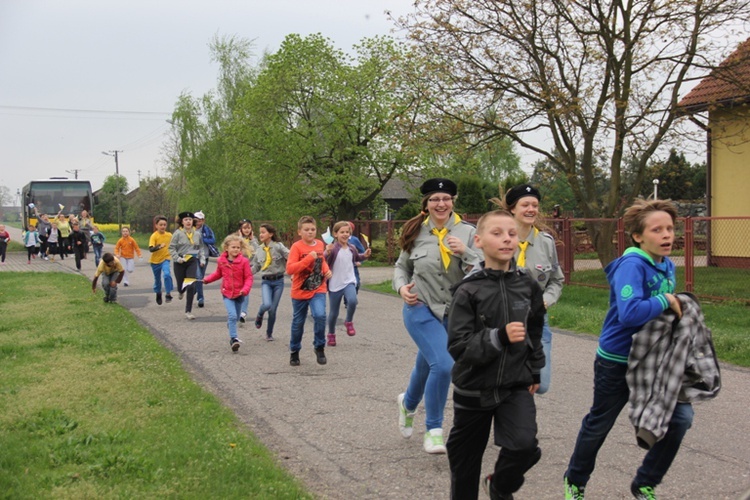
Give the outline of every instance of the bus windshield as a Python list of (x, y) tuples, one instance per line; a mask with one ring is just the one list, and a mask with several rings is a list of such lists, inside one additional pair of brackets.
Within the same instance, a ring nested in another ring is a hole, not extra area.
[(90, 181), (68, 180), (52, 180), (31, 181), (23, 190), (24, 203), (31, 219), (34, 215), (34, 210), (29, 206), (32, 202), (40, 214), (46, 214), (53, 216), (61, 211), (66, 215), (71, 214), (79, 215), (84, 209), (91, 214), (92, 194)]

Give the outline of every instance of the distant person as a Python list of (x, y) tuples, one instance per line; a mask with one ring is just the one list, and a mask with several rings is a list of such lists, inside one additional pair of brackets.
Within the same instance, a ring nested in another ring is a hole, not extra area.
[(50, 232), (48, 236), (47, 247), (47, 253), (51, 261), (54, 262), (55, 258), (55, 255), (60, 255), (61, 260), (64, 260), (65, 254), (61, 246), (60, 247), (61, 236), (56, 219), (53, 219), (50, 224), (51, 224)]
[(83, 258), (85, 259), (89, 250), (89, 244), (91, 244), (91, 237), (93, 234), (93, 221), (89, 214), (87, 210), (83, 209), (80, 214), (79, 223), (80, 229), (84, 234), (87, 240), (87, 243), (84, 249), (84, 254)]
[(73, 221), (71, 225), (71, 232), (70, 239), (75, 261), (77, 271), (81, 272), (81, 262), (85, 255), (85, 250), (88, 244), (88, 241), (83, 231), (80, 230), (80, 223), (77, 221)]
[(106, 236), (100, 232), (98, 225), (94, 225), (92, 228), (92, 233), (90, 238), (93, 252), (95, 257), (95, 265), (98, 266), (102, 256), (104, 243), (106, 242)]
[(24, 245), (27, 251), (27, 258), (28, 260), (27, 264), (31, 263), (32, 258), (35, 259), (37, 254), (40, 243), (39, 236), (35, 225), (29, 224), (26, 229), (22, 234)]
[(133, 273), (135, 269), (135, 258), (137, 254), (139, 259), (142, 259), (142, 252), (137, 242), (130, 234), (130, 229), (124, 226), (121, 231), (121, 237), (116, 243), (114, 251), (115, 256), (119, 258), (125, 270), (124, 280), (122, 280), (123, 286), (128, 287), (129, 285), (129, 275)]
[(61, 257), (69, 255), (72, 251), (69, 237), (71, 230), (69, 222), (65, 217), (61, 210), (56, 217), (57, 227), (60, 233), (60, 236), (58, 244), (60, 248), (61, 252)]
[[(588, 414), (584, 417), (564, 479), (565, 499), (583, 499), (586, 486), (595, 467), (598, 452), (621, 411), (628, 401), (630, 392), (626, 379), (629, 355), (633, 337), (646, 323), (671, 309), (679, 320), (682, 314), (680, 302), (674, 295), (676, 281), (674, 264), (669, 258), (675, 238), (674, 226), (677, 215), (676, 208), (671, 202), (662, 200), (638, 200), (623, 213), (624, 226), (634, 245), (626, 250), (621, 257), (611, 262), (605, 269), (610, 288), (609, 309), (604, 320), (594, 364), (594, 387), (593, 402)], [(666, 435), (647, 452), (631, 484), (631, 492), (636, 499), (655, 499), (655, 489), (668, 471), (692, 422), (694, 413), (691, 404), (677, 402)], [(597, 496), (615, 496), (613, 491)]]
[(149, 242), (149, 246), (150, 256), (149, 261), (154, 278), (153, 291), (156, 295), (156, 301), (157, 305), (161, 305), (163, 300), (162, 293), (162, 278), (164, 283), (165, 299), (167, 303), (171, 302), (173, 298), (171, 294), (173, 287), (173, 283), (171, 273), (171, 260), (169, 251), (169, 247), (173, 234), (167, 231), (168, 219), (162, 215), (158, 215), (153, 218), (154, 231), (150, 237)]
[(186, 294), (187, 298), (185, 305), (185, 315), (188, 320), (195, 320), (192, 309), (195, 293), (195, 283), (198, 271), (197, 270), (201, 263), (205, 264), (205, 255), (200, 233), (193, 227), (194, 216), (193, 212), (183, 212), (178, 215), (179, 227), (172, 236), (169, 246), (169, 251), (173, 264), (175, 281), (179, 292), (178, 297), (181, 301)]
[(92, 292), (96, 293), (97, 282), (100, 275), (102, 278), (102, 286), (105, 294), (104, 299), (105, 303), (117, 303), (117, 288), (124, 275), (124, 269), (118, 259), (112, 253), (105, 253), (102, 257), (101, 261), (95, 272), (95, 275), (92, 284)]
[(322, 365), (327, 363), (325, 352), (326, 293), (327, 289), (326, 280), (331, 277), (331, 273), (323, 257), (325, 245), (321, 240), (316, 239), (317, 228), (315, 220), (312, 216), (304, 216), (298, 220), (298, 234), (302, 238), (291, 246), (286, 268), (286, 273), (292, 275), (292, 287), (291, 294), (293, 310), (290, 345), (290, 366), (299, 366), (300, 362), (299, 355), (308, 309), (311, 311), (314, 322), (314, 338), (313, 342), (317, 363)]
[(284, 290), (284, 276), (288, 257), (290, 252), (279, 239), (275, 227), (269, 223), (260, 224), (259, 237), (260, 242), (251, 262), (253, 275), (260, 272), (262, 301), (255, 319), (255, 326), (258, 330), (262, 327), (265, 313), (269, 313), (266, 325), (266, 341), (274, 341), (273, 334), (277, 310)]
[[(252, 221), (248, 219), (242, 219), (239, 223), (237, 234), (239, 234), (245, 241), (247, 245), (243, 247), (243, 253), (248, 260), (252, 261), (258, 246), (258, 242), (254, 234)], [(249, 295), (244, 297), (244, 299), (241, 310), (240, 323), (243, 324), (245, 323), (249, 308)]]
[(239, 350), (241, 341), (238, 337), (237, 326), (239, 320), (243, 298), (249, 294), (253, 284), (253, 277), (249, 262), (242, 252), (242, 247), (247, 244), (242, 237), (236, 234), (230, 234), (224, 240), (222, 244), (223, 253), (218, 257), (216, 270), (211, 274), (205, 277), (204, 282), (208, 284), (222, 279), (221, 292), (227, 313), (227, 323), (230, 339), (230, 347), (235, 353)]
[(403, 298), (403, 319), (406, 330), (418, 348), (416, 359), (406, 390), (398, 396), (399, 428), (403, 438), (410, 438), (413, 432), (413, 420), (419, 404), (424, 397), (426, 415), (423, 447), (428, 454), (446, 454), (442, 430), (445, 406), (450, 386), (453, 360), (448, 351), (447, 319), (448, 307), (452, 298), (450, 288), (481, 262), (481, 252), (474, 247), (475, 227), (463, 221), (454, 211), (454, 202), (457, 195), (457, 186), (452, 180), (441, 178), (433, 178), (425, 181), (419, 189), (422, 194), (421, 213), (404, 224), (399, 242), (401, 251), (395, 266), (393, 288)]
[(39, 213), (38, 208), (34, 205), (34, 212), (37, 218), (37, 230), (39, 234), (40, 242), (40, 255), (45, 260), (49, 260), (48, 243), (49, 235), (52, 229), (51, 224), (47, 215)]
[(346, 307), (345, 329), (348, 336), (355, 336), (356, 332), (353, 322), (354, 315), (358, 304), (358, 300), (356, 287), (357, 283), (355, 272), (356, 264), (370, 256), (370, 250), (359, 253), (356, 247), (350, 243), (351, 227), (348, 221), (340, 221), (334, 224), (333, 231), (334, 241), (326, 247), (325, 257), (332, 275), (327, 284), (328, 290), (329, 304), (327, 346), (336, 346), (336, 338), (335, 329), (342, 299), (346, 297)]
[(11, 240), (10, 233), (6, 230), (6, 226), (0, 223), (0, 264), (5, 266), (6, 253), (8, 244)]
[[(539, 190), (528, 184), (522, 184), (509, 189), (502, 200), (492, 200), (513, 215), (518, 227), (519, 247), (516, 252), (516, 260), (518, 267), (526, 268), (543, 289), (545, 308), (548, 309), (557, 303), (561, 295), (564, 279), (564, 275), (558, 259), (555, 241), (548, 228), (539, 221), (541, 194)], [(545, 366), (541, 373), (541, 382), (537, 394), (544, 394), (549, 390), (551, 379), (551, 354), (552, 334), (547, 313), (545, 318), (542, 342), (545, 355)]]
[[(355, 224), (350, 221), (348, 223), (350, 227), (351, 231), (351, 235), (349, 239), (349, 243), (355, 247), (358, 253), (363, 254), (367, 251), (371, 251), (365, 259), (369, 258), (372, 249), (368, 248), (366, 249), (359, 237), (354, 234), (355, 228)], [(356, 290), (358, 294), (358, 292), (361, 284), (361, 280), (359, 270), (362, 261), (355, 263), (354, 271), (356, 279)], [(345, 301), (345, 307), (346, 305), (346, 299)]]
[(539, 387), (540, 373), (545, 361), (541, 340), (545, 312), (542, 289), (531, 275), (516, 268), (514, 257), (518, 244), (518, 231), (513, 215), (503, 210), (485, 213), (477, 223), (475, 245), (485, 255), (483, 265), (475, 269), (455, 286), (448, 316), (448, 349), (455, 362), (452, 373), (454, 409), (454, 422), (446, 445), (451, 473), (451, 499), (477, 499), (483, 455), (487, 445), (490, 430), (494, 428), (494, 443), (501, 448), (493, 472), (484, 478), (484, 485), (491, 499), (511, 499), (524, 482), (524, 474), (539, 461), (541, 454), (537, 438), (536, 409), (533, 395)]
[[(209, 256), (219, 257), (219, 253), (216, 247), (216, 238), (214, 232), (205, 222), (205, 215), (201, 210), (195, 213), (195, 230), (200, 232), (202, 241), (204, 246), (204, 252), (206, 256), (206, 264), (200, 265), (197, 270), (196, 292), (198, 308), (204, 307), (203, 281), (202, 280), (205, 273)], [(216, 255), (211, 255), (212, 251), (216, 251)]]

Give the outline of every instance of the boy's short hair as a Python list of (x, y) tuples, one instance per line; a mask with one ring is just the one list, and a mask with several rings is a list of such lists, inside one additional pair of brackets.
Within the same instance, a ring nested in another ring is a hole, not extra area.
[(660, 211), (668, 213), (674, 223), (677, 217), (677, 210), (674, 204), (669, 200), (651, 200), (637, 199), (625, 212), (623, 216), (624, 228), (629, 235), (634, 244), (638, 247), (641, 247), (633, 238), (633, 234), (642, 234), (645, 229), (645, 219), (652, 213)]
[(110, 264), (113, 262), (115, 257), (114, 256), (112, 253), (106, 252), (108, 253), (103, 254), (102, 259), (105, 263), (109, 265)]
[(303, 216), (299, 219), (298, 224), (298, 229), (301, 229), (302, 225), (307, 223), (316, 224), (316, 223), (315, 219), (311, 216)]
[(477, 222), (477, 228), (476, 233), (481, 234), (484, 230), (486, 222), (489, 218), (498, 216), (507, 217), (513, 219), (513, 215), (508, 211), (504, 209), (501, 208), (487, 212), (481, 216)]

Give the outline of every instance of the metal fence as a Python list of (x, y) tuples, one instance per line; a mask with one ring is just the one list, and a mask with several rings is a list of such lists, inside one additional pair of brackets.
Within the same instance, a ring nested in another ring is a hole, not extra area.
[[(750, 247), (747, 237), (750, 233), (750, 217), (686, 217), (676, 219), (676, 237), (671, 257), (678, 269), (678, 289), (694, 293), (703, 299), (720, 300), (738, 300), (750, 304)], [(600, 259), (586, 229), (589, 225), (603, 230), (610, 226), (612, 237), (612, 258), (619, 257), (630, 244), (624, 229), (623, 219), (583, 219), (566, 218), (546, 220), (547, 224), (556, 231), (558, 257), (564, 272), (566, 284), (602, 287), (607, 286)], [(368, 236), (373, 250), (373, 259), (393, 266), (398, 256), (398, 237), (405, 220), (355, 220), (355, 234)], [(476, 222), (476, 218), (466, 217), (467, 222)]]

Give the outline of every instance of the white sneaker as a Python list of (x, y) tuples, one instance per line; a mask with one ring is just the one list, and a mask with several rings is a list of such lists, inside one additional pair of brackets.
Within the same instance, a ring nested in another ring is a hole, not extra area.
[(443, 439), (443, 432), (441, 428), (434, 428), (425, 433), (424, 438), (424, 448), (427, 453), (434, 454), (445, 454), (447, 451)]
[(195, 314), (194, 316), (191, 312), (187, 312), (189, 313), (186, 313), (186, 318), (189, 320), (195, 320)]
[(411, 438), (413, 431), (413, 419), (416, 413), (416, 409), (412, 412), (408, 412), (405, 407), (403, 401), (406, 393), (402, 393), (397, 398), (399, 409), (399, 428), (401, 433), (404, 438)]

